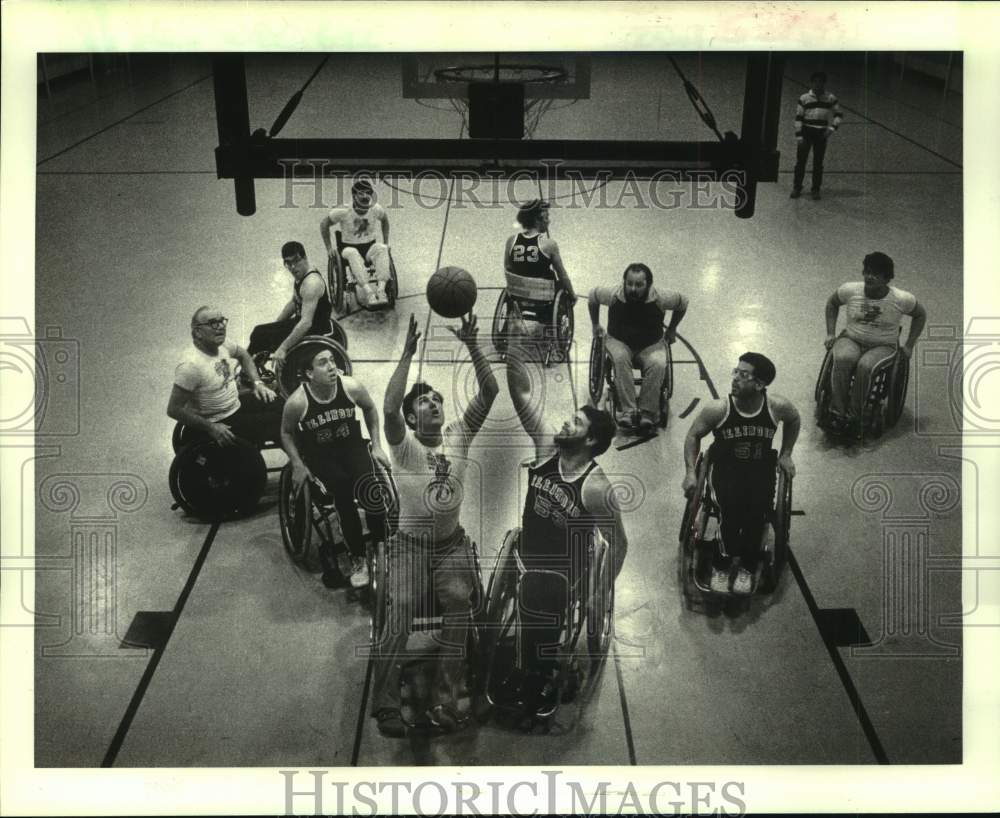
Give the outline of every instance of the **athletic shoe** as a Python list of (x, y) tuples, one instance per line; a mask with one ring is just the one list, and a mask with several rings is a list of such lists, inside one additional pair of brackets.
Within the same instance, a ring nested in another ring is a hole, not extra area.
[(729, 571), (713, 568), (710, 583), (710, 588), (713, 592), (722, 593), (727, 593), (729, 590)]
[(337, 567), (341, 574), (346, 578), (350, 577), (353, 573), (354, 569), (350, 555), (345, 551), (341, 551), (337, 554), (336, 559)]
[(631, 413), (627, 412), (619, 412), (616, 416), (616, 421), (619, 426), (623, 428), (633, 428), (633, 418)]
[(349, 577), (351, 586), (356, 589), (365, 587), (369, 585), (370, 580), (367, 562), (363, 557), (352, 557), (352, 570)]
[(821, 195), (819, 190), (818, 189), (816, 190), (812, 190), (811, 193), (811, 198), (814, 200), (819, 200), (821, 199)]
[(375, 716), (379, 732), (383, 737), (398, 738), (405, 737), (407, 730), (406, 726), (402, 719), (400, 711), (394, 708), (383, 708), (377, 712)]
[(655, 420), (643, 414), (640, 418), (638, 427), (641, 432), (647, 433), (651, 431), (655, 428), (656, 424)]
[(461, 728), (468, 719), (458, 715), (452, 707), (443, 704), (439, 704), (432, 707), (427, 710), (427, 715), (433, 725), (444, 732), (449, 733), (454, 732)]
[(744, 568), (739, 568), (733, 581), (733, 592), (739, 594), (747, 594), (751, 593), (752, 587), (752, 574)]
[(790, 195), (791, 200), (792, 199), (796, 199), (800, 198), (801, 194), (801, 189), (793, 189)]

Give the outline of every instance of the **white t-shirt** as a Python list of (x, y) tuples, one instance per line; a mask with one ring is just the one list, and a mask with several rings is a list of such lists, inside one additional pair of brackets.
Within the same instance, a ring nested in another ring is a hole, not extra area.
[(382, 230), (382, 221), (386, 216), (384, 208), (376, 202), (363, 216), (358, 215), (351, 206), (331, 209), (328, 215), (331, 222), (331, 229), (335, 231), (339, 229), (341, 233), (341, 239), (344, 244), (355, 245), (371, 242), (383, 243)]
[(238, 361), (234, 356), (236, 345), (228, 341), (221, 345), (216, 356), (209, 355), (193, 345), (175, 369), (175, 384), (185, 390), (194, 394), (195, 400), (194, 411), (207, 420), (215, 422), (234, 414), (240, 406), (237, 378)]
[(452, 534), (459, 525), (461, 505), (464, 495), (463, 479), (468, 465), (467, 457), (470, 441), (461, 421), (455, 421), (444, 429), (441, 446), (429, 447), (417, 440), (412, 430), (407, 427), (402, 442), (390, 445), (390, 453), (394, 466), (393, 474), (399, 495), (399, 532), (415, 537), (430, 534), (435, 541), (443, 540)]
[(917, 302), (914, 295), (906, 291), (890, 286), (887, 294), (883, 298), (873, 299), (865, 296), (864, 282), (849, 282), (840, 286), (837, 291), (838, 300), (846, 307), (847, 320), (846, 333), (851, 340), (869, 347), (878, 346), (895, 346), (897, 342), (902, 316), (912, 314)]

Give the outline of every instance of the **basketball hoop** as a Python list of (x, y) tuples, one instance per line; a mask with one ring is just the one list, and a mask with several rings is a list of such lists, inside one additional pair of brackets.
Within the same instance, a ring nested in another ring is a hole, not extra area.
[[(467, 86), (471, 82), (511, 82), (527, 85), (548, 85), (566, 83), (569, 73), (562, 67), (531, 64), (479, 64), (451, 66), (434, 70), (433, 74), (436, 82)], [(555, 100), (551, 98), (541, 99), (526, 93), (524, 112), (525, 116), (525, 139), (532, 139), (542, 116), (550, 109)], [(467, 133), (469, 106), (467, 88), (463, 88), (462, 92), (450, 98), (452, 104), (462, 117), (462, 131)]]

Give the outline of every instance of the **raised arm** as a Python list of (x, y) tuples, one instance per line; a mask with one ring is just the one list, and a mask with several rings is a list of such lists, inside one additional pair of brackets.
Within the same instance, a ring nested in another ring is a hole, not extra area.
[(486, 359), (479, 344), (478, 336), (477, 317), (472, 313), (470, 318), (463, 316), (461, 328), (447, 327), (450, 331), (466, 345), (473, 363), (477, 381), (477, 393), (469, 403), (463, 415), (463, 427), (471, 440), (478, 433), (490, 411), (499, 391), (498, 385), (489, 363)]
[(723, 418), (727, 405), (724, 400), (716, 400), (706, 406), (701, 410), (689, 429), (684, 442), (685, 476), (682, 483), (683, 492), (688, 496), (693, 492), (697, 484), (696, 464), (700, 448), (700, 440), (713, 430)]
[(383, 464), (386, 468), (390, 468), (390, 462), (381, 445), (381, 435), (379, 425), (379, 414), (376, 406), (366, 388), (355, 378), (347, 376), (341, 376), (341, 382), (350, 399), (361, 409), (370, 437), (373, 457)]
[(417, 328), (416, 317), (411, 313), (403, 352), (386, 388), (383, 405), (383, 421), (386, 440), (391, 445), (399, 444), (405, 438), (406, 426), (402, 411), (402, 403), (405, 395), (409, 369), (413, 357), (417, 350), (417, 345), (421, 334)]
[[(554, 445), (553, 432), (545, 422), (542, 413), (540, 402), (532, 399), (531, 378), (528, 366), (538, 367), (538, 363), (528, 363), (530, 353), (523, 320), (516, 303), (512, 302), (512, 311), (509, 317), (508, 325), (507, 381), (513, 405), (524, 429), (534, 442), (536, 458), (540, 458), (551, 451)], [(537, 382), (542, 383), (541, 375)]]

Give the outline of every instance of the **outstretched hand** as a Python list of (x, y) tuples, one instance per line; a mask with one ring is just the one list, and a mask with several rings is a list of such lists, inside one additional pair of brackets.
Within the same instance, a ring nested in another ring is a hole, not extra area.
[(411, 313), (406, 338), (404, 345), (404, 354), (412, 355), (416, 354), (418, 342), (421, 335), (418, 326), (415, 315)]
[(457, 328), (448, 325), (447, 329), (455, 335), (460, 340), (464, 343), (469, 344), (474, 343), (477, 337), (478, 330), (477, 321), (477, 317), (474, 313), (470, 313), (468, 317), (463, 315), (461, 327)]

